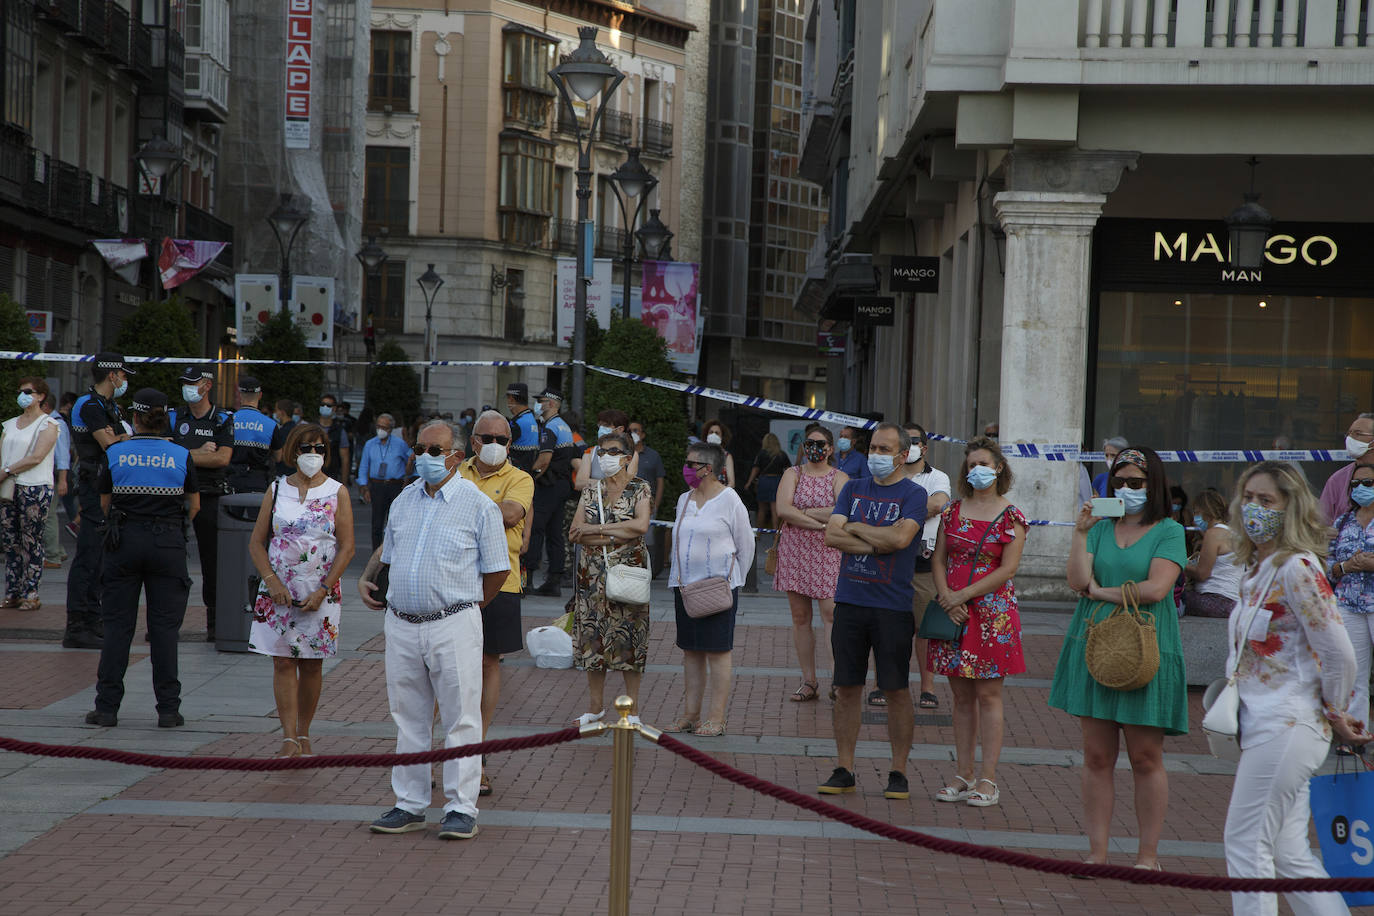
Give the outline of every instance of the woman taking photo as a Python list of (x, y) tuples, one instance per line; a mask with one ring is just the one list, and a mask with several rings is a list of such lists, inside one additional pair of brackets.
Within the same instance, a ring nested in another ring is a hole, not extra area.
[[(698, 444), (689, 447), (682, 474), (689, 489), (679, 498), (675, 520), (669, 586), (674, 589), (677, 634), (676, 644), (684, 653), (684, 715), (663, 729), (668, 732), (692, 732), (709, 738), (724, 734), (732, 674), (732, 653), (739, 589), (754, 558), (754, 537), (746, 509), (735, 491), (719, 481), (727, 457), (717, 444)], [(715, 577), (725, 578), (734, 598), (729, 608), (709, 616), (691, 617), (685, 611), (681, 587)], [(706, 719), (701, 714), (708, 678), (711, 690), (711, 702)]]
[(0, 436), (0, 540), (6, 555), (4, 607), (36, 611), (42, 606), (38, 593), (45, 561), (44, 528), (54, 489), (54, 449), (59, 437), (58, 421), (44, 412), (41, 405), (49, 390), (45, 380), (27, 376), (18, 381), (16, 396), (21, 412), (18, 416), (5, 421)]
[[(1168, 517), (1171, 508), (1168, 484), (1162, 462), (1150, 448), (1127, 448), (1118, 455), (1108, 478), (1108, 491), (1124, 502), (1124, 517), (1094, 519), (1090, 502), (1083, 504), (1073, 534), (1068, 566), (1068, 585), (1081, 595), (1055, 669), (1049, 704), (1081, 719), (1084, 765), (1081, 779), (1085, 826), (1091, 844), (1087, 863), (1106, 863), (1114, 797), (1114, 775), (1120, 736), (1124, 736), (1134, 779), (1136, 815), (1139, 833), (1135, 867), (1158, 869), (1157, 849), (1168, 802), (1168, 782), (1162, 759), (1164, 736), (1186, 734), (1188, 714), (1184, 665), (1172, 589), (1186, 561), (1184, 528)], [(1085, 659), (1086, 627), (1095, 608), (1101, 617), (1108, 611), (1100, 605), (1123, 604), (1121, 585), (1129, 580), (1138, 584), (1140, 609), (1154, 614), (1160, 657), (1158, 672), (1148, 685), (1128, 693), (1102, 686), (1089, 674)]]
[(623, 673), (626, 694), (634, 701), (637, 716), (640, 685), (647, 660), (649, 604), (631, 605), (610, 601), (606, 593), (606, 564), (649, 568), (644, 539), (650, 524), (651, 489), (646, 481), (629, 475), (629, 460), (634, 451), (628, 434), (611, 432), (600, 437), (598, 456), (601, 478), (582, 491), (569, 533), (569, 541), (584, 548), (578, 552), (577, 584), (573, 607), (574, 666), (587, 672), (588, 710), (576, 720), (579, 726), (602, 720), (604, 713), (604, 696), (607, 671)]
[(833, 437), (829, 430), (818, 424), (811, 424), (805, 432), (800, 463), (785, 473), (778, 488), (776, 503), (780, 528), (774, 588), (787, 594), (791, 613), (794, 645), (802, 672), (802, 683), (790, 697), (793, 702), (806, 702), (818, 699), (819, 685), (816, 670), (816, 637), (812, 625), (814, 601), (819, 610), (825, 645), (829, 649), (834, 609), (834, 599), (841, 559), (841, 552), (824, 544), (825, 529), (839, 493), (849, 478), (831, 464), (834, 451)]
[[(1264, 461), (1244, 472), (1231, 508), (1232, 525), (1244, 532), (1235, 549), (1237, 563), (1245, 570), (1236, 612), (1230, 618), (1231, 653), (1226, 670), (1234, 670), (1240, 699), (1239, 717), (1241, 750), (1225, 827), (1227, 874), (1234, 877), (1327, 877), (1326, 871), (1309, 846), (1309, 781), (1327, 757), (1333, 731), (1340, 741), (1360, 745), (1374, 739), (1347, 709), (1356, 671), (1355, 654), (1321, 565), (1331, 531), (1323, 523), (1315, 498), (1301, 474), (1288, 462)], [(1339, 893), (1285, 895), (1296, 914), (1347, 914), (1348, 908)], [(1273, 894), (1232, 894), (1234, 914), (1261, 914), (1278, 912)], [(1236, 659), (1236, 627), (1250, 626)]]
[(323, 659), (336, 655), (341, 606), (340, 581), (354, 553), (354, 531), (351, 505), (346, 488), (323, 472), (329, 449), (326, 431), (315, 423), (302, 423), (293, 428), (283, 445), (282, 460), (296, 471), (273, 482), (264, 496), (252, 536), (250, 554), (261, 579), (249, 641), (249, 650), (273, 657), (273, 690), (284, 739), (280, 756), (313, 755), (309, 732), (321, 693)]
[(1345, 512), (1337, 518), (1326, 567), (1345, 626), (1352, 642), (1357, 666), (1354, 693), (1348, 710), (1354, 718), (1366, 723), (1370, 721), (1370, 691), (1371, 649), (1374, 644), (1374, 467), (1356, 465), (1349, 487), (1349, 502)]
[(1236, 534), (1226, 523), (1230, 513), (1224, 499), (1215, 489), (1206, 489), (1198, 497), (1192, 521), (1203, 533), (1198, 553), (1183, 570), (1188, 583), (1184, 591), (1184, 614), (1192, 616), (1222, 618), (1229, 617), (1239, 595), (1241, 571), (1234, 561), (1233, 547)]
[(734, 489), (736, 485), (735, 469), (732, 454), (728, 451), (731, 435), (729, 431), (719, 420), (712, 419), (705, 422), (702, 427), (701, 439), (705, 444), (718, 446), (724, 455), (724, 464), (721, 472), (721, 481), (727, 485), (730, 489)]
[(775, 503), (777, 499), (782, 475), (790, 468), (790, 462), (776, 434), (768, 433), (763, 437), (760, 452), (756, 458), (745, 486), (746, 491), (757, 483), (756, 497), (758, 505), (757, 521), (760, 528), (773, 528), (776, 522)]
[[(1013, 476), (996, 442), (980, 436), (967, 443), (958, 485), (961, 498), (945, 507), (931, 567), (939, 602), (954, 623), (965, 628), (960, 641), (930, 640), (928, 647), (929, 669), (948, 678), (953, 696), (953, 721), (956, 750), (956, 784), (946, 785), (936, 795), (936, 800), (986, 807), (1000, 803), (1000, 790), (995, 778), (1004, 732), (1002, 687), (1004, 677), (1025, 672), (1017, 603), (1012, 582), (1024, 548), (1028, 526), (1022, 513), (1005, 498)], [(975, 746), (981, 738), (982, 762), (979, 778), (974, 779)]]

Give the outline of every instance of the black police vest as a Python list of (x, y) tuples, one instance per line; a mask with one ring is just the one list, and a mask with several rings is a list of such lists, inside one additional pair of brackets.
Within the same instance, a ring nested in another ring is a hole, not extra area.
[[(196, 418), (188, 407), (183, 414), (178, 408), (169, 412), (173, 442), (189, 450), (197, 449), (205, 443), (218, 440), (220, 430), (231, 421), (231, 414), (212, 405), (204, 417)], [(219, 494), (224, 492), (225, 468), (204, 468), (197, 471), (200, 493)]]
[(247, 407), (233, 413), (234, 446), (231, 461), (231, 472), (258, 474), (267, 474), (271, 463), (271, 444), (276, 428), (275, 420), (255, 408)]
[(137, 437), (114, 445), (108, 450), (109, 472), (112, 488), (111, 504), (113, 508), (135, 515), (171, 518), (182, 518), (185, 512), (185, 488), (192, 460), (187, 449), (161, 438)]
[[(72, 440), (79, 461), (104, 463), (106, 459), (105, 451), (94, 437), (94, 432), (107, 426), (112, 427), (116, 434), (122, 434), (123, 430), (119, 408), (113, 401), (105, 398), (92, 388), (87, 394), (80, 397), (73, 406), (71, 421)], [(93, 429), (88, 427), (82, 416), (83, 409), (91, 403), (95, 404), (103, 413), (107, 422)]]

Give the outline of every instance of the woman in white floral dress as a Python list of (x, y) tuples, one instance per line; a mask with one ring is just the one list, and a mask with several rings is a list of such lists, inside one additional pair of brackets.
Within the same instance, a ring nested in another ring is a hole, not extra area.
[(336, 654), (341, 605), (340, 580), (355, 552), (352, 512), (347, 489), (322, 472), (330, 449), (326, 432), (316, 424), (301, 424), (293, 429), (282, 448), (282, 461), (297, 471), (270, 484), (255, 525), (250, 551), (261, 579), (249, 641), (249, 650), (274, 657), (273, 688), (284, 739), (280, 757), (312, 754), (308, 732), (321, 694), (323, 659)]

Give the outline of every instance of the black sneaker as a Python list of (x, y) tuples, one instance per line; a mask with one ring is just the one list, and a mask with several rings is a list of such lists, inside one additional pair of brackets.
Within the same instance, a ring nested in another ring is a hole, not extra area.
[(910, 795), (908, 780), (904, 773), (897, 771), (890, 771), (887, 786), (883, 794), (886, 799), (908, 799)]
[(835, 795), (852, 793), (856, 791), (856, 780), (854, 774), (845, 768), (841, 767), (836, 767), (827, 781), (819, 785), (817, 791), (821, 794)]
[(172, 728), (184, 726), (185, 722), (184, 717), (180, 714), (176, 712), (158, 713), (158, 727), (163, 728)]
[(113, 727), (117, 726), (117, 714), (113, 712), (106, 712), (98, 710), (92, 710), (86, 714), (85, 719), (86, 724), (97, 725), (104, 727)]
[(472, 839), (478, 832), (474, 816), (450, 810), (443, 818), (438, 835), (440, 839), (450, 840), (457, 839)]
[(67, 633), (62, 640), (62, 647), (72, 649), (84, 649), (99, 650), (103, 648), (103, 637), (86, 631), (80, 631), (73, 633)]
[(426, 825), (426, 817), (422, 814), (413, 814), (397, 807), (392, 809), (370, 824), (370, 832), (388, 834), (400, 834), (424, 829)]

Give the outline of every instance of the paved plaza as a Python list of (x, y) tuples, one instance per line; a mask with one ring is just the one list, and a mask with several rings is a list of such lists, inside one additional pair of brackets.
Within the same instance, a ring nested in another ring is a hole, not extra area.
[[(373, 836), (364, 825), (392, 805), (387, 768), (264, 773), (153, 770), (106, 763), (0, 754), (0, 914), (379, 914), (383, 913), (586, 914), (606, 912), (611, 742), (600, 738), (489, 759), (495, 795), (481, 800), (480, 835), (470, 842), (441, 842), (436, 835), (443, 793), (436, 791), (429, 830), (398, 836)], [(1228, 895), (1142, 888), (1109, 881), (1080, 881), (941, 855), (876, 838), (726, 782), (641, 739), (635, 753), (631, 912), (661, 914), (992, 913), (1229, 913)], [(48, 570), (40, 612), (0, 611), (0, 734), (17, 739), (183, 755), (270, 756), (280, 747), (267, 659), (218, 651), (204, 642), (204, 608), (188, 610), (180, 652), (186, 728), (156, 729), (149, 664), (139, 630), (117, 729), (88, 726), (98, 652), (60, 649), (65, 570)], [(932, 796), (953, 771), (948, 689), (940, 684), (937, 715), (918, 715), (909, 801), (885, 801), (886, 731), (876, 721), (861, 732), (858, 793), (830, 800), (857, 812), (932, 834), (1051, 856), (1080, 859), (1088, 849), (1079, 818), (1076, 721), (1046, 706), (1050, 678), (1068, 616), (1066, 606), (1022, 607), (1029, 672), (1008, 682), (1001, 806), (983, 809), (935, 803)], [(684, 739), (742, 770), (810, 794), (834, 767), (829, 701), (795, 704), (786, 699), (797, 685), (787, 605), (764, 578), (761, 594), (742, 598), (726, 737)], [(382, 617), (361, 607), (350, 575), (346, 580), (339, 658), (327, 663), (323, 698), (312, 736), (317, 754), (384, 753), (395, 747), (383, 677)], [(1222, 830), (1232, 767), (1209, 756), (1197, 729), (1201, 695), (1192, 694), (1194, 734), (1165, 743), (1172, 795), (1161, 853), (1166, 870), (1222, 875)], [(523, 654), (505, 660), (503, 697), (491, 738), (555, 731), (584, 710), (583, 674), (538, 668)], [(644, 681), (643, 719), (652, 725), (675, 719), (683, 683), (673, 642), (672, 602), (660, 576), (654, 592), (650, 666)], [(1130, 865), (1134, 819), (1124, 755), (1120, 764), (1114, 863)], [(561, 613), (561, 601), (526, 598), (526, 630)], [(356, 521), (366, 544), (367, 512)]]

